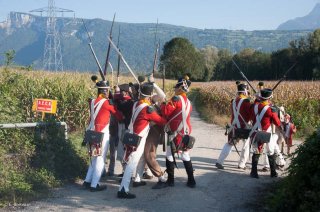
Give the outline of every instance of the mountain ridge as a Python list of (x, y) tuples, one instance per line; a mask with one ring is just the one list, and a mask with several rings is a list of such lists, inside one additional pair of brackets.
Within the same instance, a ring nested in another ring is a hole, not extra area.
[(298, 17), (287, 21), (281, 24), (277, 27), (277, 30), (314, 30), (318, 28), (320, 28), (320, 3), (317, 3), (310, 13), (305, 16), (301, 17)]
[[(308, 30), (284, 31), (286, 30), (257, 30), (253, 31), (218, 29), (200, 29), (161, 23), (158, 26), (158, 32), (157, 37), (160, 41), (161, 48), (165, 43), (175, 37), (184, 37), (188, 39), (198, 48), (203, 48), (208, 45), (214, 46), (220, 49), (225, 48), (234, 53), (240, 51), (244, 48), (251, 48), (266, 52), (271, 52), (279, 49), (288, 47), (288, 43), (294, 39), (298, 39), (305, 36), (312, 31)], [(0, 52), (6, 52), (13, 48), (16, 52), (15, 62), (20, 65), (28, 65), (33, 64), (36, 69), (40, 69), (42, 65), (42, 59), (46, 34), (46, 18), (26, 13), (11, 12), (8, 21), (0, 23)], [(150, 23), (137, 23), (115, 22), (113, 33), (113, 39), (117, 43), (119, 26), (121, 30), (120, 43), (120, 48), (125, 58), (132, 69), (147, 72), (152, 70), (155, 46), (154, 40), (156, 28), (156, 24)], [(56, 26), (60, 34), (63, 58), (64, 69), (74, 71), (92, 71), (98, 69), (89, 49), (88, 44), (89, 41), (80, 18), (66, 18), (57, 18)], [(92, 44), (100, 61), (104, 61), (108, 44), (107, 40), (112, 22), (110, 21), (96, 18), (98, 19), (84, 19), (88, 29), (92, 36)], [(113, 50), (111, 53), (111, 63), (116, 64), (117, 56)], [(0, 64), (4, 62), (4, 57), (0, 57)]]

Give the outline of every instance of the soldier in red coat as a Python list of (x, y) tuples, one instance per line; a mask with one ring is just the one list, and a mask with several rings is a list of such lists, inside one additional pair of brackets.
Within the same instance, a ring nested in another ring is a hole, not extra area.
[(109, 94), (109, 87), (105, 81), (100, 81), (95, 84), (98, 89), (98, 95), (96, 99), (89, 99), (90, 109), (90, 123), (87, 130), (91, 130), (99, 132), (103, 132), (104, 134), (103, 140), (101, 146), (98, 151), (101, 154), (93, 155), (91, 161), (83, 185), (91, 191), (100, 191), (106, 189), (106, 186), (99, 184), (100, 179), (104, 168), (105, 160), (108, 148), (109, 142), (109, 127), (110, 113), (114, 115), (118, 120), (122, 120), (123, 118), (121, 113), (116, 110), (112, 103), (108, 98)]
[(166, 124), (167, 120), (157, 114), (153, 106), (151, 106), (151, 98), (153, 90), (153, 83), (144, 83), (140, 89), (140, 96), (139, 101), (135, 102), (133, 106), (132, 113), (132, 117), (128, 128), (130, 132), (136, 134), (141, 138), (140, 142), (135, 151), (130, 154), (121, 183), (117, 196), (121, 198), (131, 199), (137, 197), (133, 194), (129, 193), (129, 186), (131, 179), (131, 177), (139, 162), (141, 157), (143, 154), (147, 137), (150, 129), (150, 122), (153, 122), (158, 125), (163, 126)]
[(248, 88), (246, 84), (241, 84), (241, 83), (237, 85), (238, 94), (236, 98), (231, 101), (231, 109), (232, 113), (231, 122), (231, 127), (229, 130), (228, 138), (228, 142), (224, 146), (216, 163), (216, 167), (219, 169), (224, 169), (223, 164), (226, 158), (230, 153), (233, 145), (234, 147), (238, 141), (241, 140), (243, 141), (243, 147), (241, 153), (240, 160), (238, 166), (241, 170), (246, 168), (246, 163), (249, 157), (249, 146), (250, 148), (249, 138), (243, 139), (245, 138), (237, 138), (235, 132), (236, 129), (248, 129), (252, 127), (249, 125), (250, 117), (250, 109), (251, 107), (250, 98), (248, 98)]
[(285, 117), (285, 139), (287, 147), (287, 152), (288, 156), (290, 153), (290, 147), (294, 146), (293, 145), (293, 141), (292, 137), (295, 132), (296, 134), (296, 128), (294, 124), (291, 119), (291, 116), (288, 114), (286, 114)]
[[(264, 146), (266, 146), (266, 151), (268, 155), (269, 164), (270, 164), (271, 177), (277, 177), (275, 158), (277, 156), (274, 154), (275, 146), (277, 144), (275, 139), (272, 139), (272, 131), (271, 124), (273, 124), (277, 127), (280, 127), (281, 123), (279, 119), (275, 109), (269, 104), (271, 104), (270, 100), (272, 97), (272, 89), (261, 89), (259, 99), (261, 100), (254, 105), (251, 110), (251, 118), (253, 121), (253, 125), (252, 130), (250, 134), (252, 141), (253, 152), (252, 161), (252, 167), (251, 171), (250, 176), (254, 178), (259, 178), (257, 171), (257, 167), (259, 158), (263, 151)], [(269, 140), (263, 140), (267, 138)]]
[(167, 187), (168, 186), (174, 186), (174, 166), (175, 168), (174, 155), (176, 153), (181, 154), (181, 158), (182, 160), (188, 176), (187, 186), (193, 188), (194, 188), (196, 184), (193, 173), (193, 168), (190, 156), (189, 154), (190, 150), (182, 141), (184, 137), (188, 138), (192, 130), (190, 120), (190, 116), (192, 109), (191, 103), (187, 97), (187, 93), (191, 84), (191, 82), (187, 76), (184, 78), (180, 78), (174, 88), (175, 90), (175, 96), (167, 103), (161, 105), (161, 114), (167, 118), (168, 122), (166, 126), (169, 137), (168, 143), (169, 145), (166, 152), (166, 165), (168, 176), (167, 182), (158, 181), (157, 185), (153, 187), (154, 189)]

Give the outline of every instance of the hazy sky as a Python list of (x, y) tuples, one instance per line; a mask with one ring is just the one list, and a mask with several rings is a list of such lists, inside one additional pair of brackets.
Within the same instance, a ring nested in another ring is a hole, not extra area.
[[(233, 29), (255, 30), (276, 29), (278, 25), (290, 19), (307, 15), (320, 0), (112, 0), (55, 0), (55, 6), (75, 11), (75, 16), (79, 18), (99, 18), (107, 20), (112, 20), (114, 12), (116, 15), (116, 21), (135, 23), (156, 23), (157, 19), (162, 23), (192, 27), (203, 29)], [(49, 0), (0, 0), (0, 22), (5, 20), (10, 11), (23, 12), (28, 12), (33, 9), (47, 7)]]

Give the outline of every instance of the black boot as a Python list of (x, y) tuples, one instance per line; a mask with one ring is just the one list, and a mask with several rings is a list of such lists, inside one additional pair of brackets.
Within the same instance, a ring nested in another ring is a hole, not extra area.
[(124, 187), (122, 187), (122, 188), (119, 192), (118, 190), (117, 196), (118, 198), (123, 199), (133, 199), (137, 197), (135, 195), (125, 191)]
[(270, 166), (270, 176), (273, 177), (278, 177), (278, 175), (276, 171), (276, 164), (275, 159), (276, 155), (274, 154), (272, 155), (268, 155), (269, 162)]
[(166, 160), (166, 171), (168, 175), (168, 178), (166, 182), (167, 185), (172, 187), (173, 185), (174, 187), (174, 166), (175, 168), (174, 162), (172, 162), (167, 159)]
[(250, 175), (252, 178), (259, 178), (257, 170), (258, 161), (259, 161), (260, 154), (253, 154), (252, 157), (252, 167)]
[(196, 184), (193, 173), (193, 168), (191, 160), (189, 161), (183, 161), (188, 177), (187, 186), (191, 188), (193, 188), (197, 185)]

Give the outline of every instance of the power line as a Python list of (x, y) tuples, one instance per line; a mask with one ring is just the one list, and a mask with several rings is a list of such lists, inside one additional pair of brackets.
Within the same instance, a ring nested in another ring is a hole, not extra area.
[(43, 61), (43, 69), (45, 70), (58, 71), (63, 71), (63, 64), (61, 46), (60, 40), (60, 36), (56, 28), (56, 17), (57, 17), (56, 13), (60, 12), (63, 18), (63, 13), (68, 12), (75, 12), (71, 10), (55, 7), (55, 1), (53, 0), (48, 0), (48, 7), (39, 8), (39, 9), (32, 10), (29, 12), (40, 12), (42, 17), (42, 12), (47, 12), (46, 30), (46, 34), (44, 50)]

